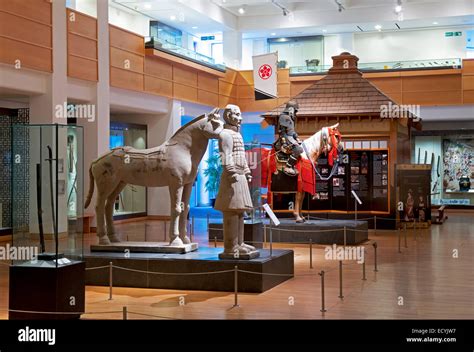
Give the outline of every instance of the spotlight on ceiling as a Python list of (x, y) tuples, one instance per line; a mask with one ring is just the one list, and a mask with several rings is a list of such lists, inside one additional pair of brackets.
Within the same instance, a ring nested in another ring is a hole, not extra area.
[(194, 29), (198, 29), (198, 26), (193, 26), (190, 28)]
[(439, 22), (435, 21), (431, 23), (434, 25), (438, 25), (438, 23)]
[(151, 9), (152, 8), (151, 4), (147, 3), (145, 5), (144, 3), (144, 8), (147, 9)]
[(343, 12), (341, 11), (345, 10), (345, 8), (339, 0), (334, 0), (334, 1), (338, 7), (338, 12)]
[(174, 21), (178, 18), (174, 15), (171, 15), (170, 18), (170, 20)]
[(277, 33), (273, 32), (269, 34), (272, 36), (275, 36), (276, 34)]
[(238, 10), (239, 14), (243, 15), (243, 13), (244, 15), (246, 11), (245, 11), (244, 7), (240, 7)]
[(290, 11), (284, 6), (277, 1), (275, 0), (273, 0), (271, 1), (273, 5), (282, 11), (282, 15), (284, 16), (288, 16), (290, 13)]
[(374, 26), (375, 29), (380, 32), (382, 30), (382, 26), (378, 24)]

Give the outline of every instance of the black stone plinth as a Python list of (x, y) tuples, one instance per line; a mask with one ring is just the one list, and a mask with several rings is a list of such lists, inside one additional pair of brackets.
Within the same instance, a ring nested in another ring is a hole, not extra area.
[[(257, 248), (263, 248), (264, 237), (263, 234), (263, 223), (259, 222), (253, 223), (249, 221), (244, 221), (244, 242)], [(209, 232), (208, 230), (209, 237), (209, 241), (212, 242), (216, 239), (219, 241), (223, 241), (223, 226), (222, 221), (214, 221), (209, 223)]]
[[(367, 221), (343, 220), (311, 220), (304, 223), (297, 223), (292, 219), (280, 219), (280, 226), (272, 226), (272, 238), (273, 242), (307, 242), (311, 239), (314, 244), (333, 244), (344, 245), (344, 226), (346, 229), (346, 245), (353, 245), (359, 244), (368, 240), (368, 226)], [(269, 220), (265, 221), (266, 231), (266, 241), (270, 242), (270, 237)]]
[[(37, 264), (25, 264), (10, 266), (9, 291), (9, 309), (14, 311), (9, 311), (9, 319), (63, 320), (68, 319), (76, 319), (80, 318), (80, 314), (64, 314), (64, 312), (84, 312), (85, 306), (85, 262), (74, 262), (70, 264), (58, 266), (57, 268), (47, 262), (37, 261)], [(14, 312), (16, 311), (53, 312), (58, 312), (58, 314), (32, 313)], [(74, 305), (70, 304), (74, 301)]]
[[(292, 250), (274, 250), (271, 258), (268, 250), (260, 250), (260, 256), (254, 259), (246, 260), (219, 259), (218, 255), (224, 250), (220, 248), (200, 247), (198, 251), (182, 254), (130, 253), (129, 259), (118, 253), (102, 253), (94, 252), (84, 254), (87, 268), (106, 266), (111, 262), (116, 266), (124, 268), (138, 270), (143, 272), (125, 270), (118, 268), (113, 268), (113, 286), (168, 289), (219, 291), (234, 291), (234, 267), (255, 273), (238, 273), (238, 292), (263, 292), (272, 288), (293, 277), (294, 273), (294, 254)], [(86, 285), (109, 286), (109, 268), (93, 270), (86, 270)], [(202, 275), (183, 275), (183, 273), (206, 273)], [(232, 270), (224, 273), (211, 274), (212, 272)], [(262, 275), (263, 274), (286, 274), (281, 276)], [(165, 273), (167, 274), (154, 274), (154, 272)]]

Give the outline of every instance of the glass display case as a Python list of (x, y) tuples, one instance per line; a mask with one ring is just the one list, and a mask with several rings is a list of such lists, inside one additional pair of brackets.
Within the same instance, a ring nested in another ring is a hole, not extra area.
[(84, 202), (83, 181), (84, 172), (83, 163), (83, 128), (78, 126), (54, 124), (56, 125), (12, 125), (12, 246), (25, 255), (14, 258), (12, 265), (36, 267), (62, 267), (83, 261), (83, 206)]
[[(461, 58), (447, 58), (445, 59), (437, 59), (415, 60), (395, 61), (364, 63), (359, 63), (358, 67), (360, 71), (365, 72), (392, 71), (414, 70), (437, 69), (448, 69), (452, 68), (457, 69), (462, 67)], [(308, 65), (308, 63), (303, 66), (295, 66), (290, 67), (290, 75), (296, 76), (297, 75), (320, 74), (326, 74), (333, 65)]]
[[(146, 187), (128, 184), (120, 193), (116, 199), (114, 206), (114, 215), (115, 219), (143, 216), (147, 215), (147, 192)], [(128, 146), (138, 149), (147, 149), (147, 126), (145, 125), (133, 124), (113, 121), (115, 122), (111, 122), (110, 131), (110, 149), (117, 147)]]

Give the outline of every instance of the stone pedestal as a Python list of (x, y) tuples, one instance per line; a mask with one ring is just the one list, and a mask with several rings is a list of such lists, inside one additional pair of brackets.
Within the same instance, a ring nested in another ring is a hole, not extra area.
[(182, 254), (194, 251), (198, 249), (198, 243), (194, 243), (186, 244), (179, 246), (170, 245), (168, 242), (139, 242), (127, 241), (125, 242), (119, 242), (113, 243), (106, 245), (91, 245), (91, 252), (117, 252), (124, 253), (126, 250), (129, 253), (165, 253)]

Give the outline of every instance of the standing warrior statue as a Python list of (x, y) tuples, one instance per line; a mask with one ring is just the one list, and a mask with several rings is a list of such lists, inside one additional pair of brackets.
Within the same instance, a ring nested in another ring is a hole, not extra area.
[(302, 147), (300, 145), (302, 142), (295, 130), (295, 119), (298, 108), (298, 103), (295, 101), (289, 101), (286, 105), (285, 109), (279, 117), (278, 120), (278, 128), (279, 138), (275, 144), (275, 150), (289, 155), (287, 163), (283, 170), (284, 173), (290, 176), (296, 176), (298, 172), (294, 167), (303, 151)]
[(219, 137), (219, 146), (223, 169), (220, 181), (219, 191), (215, 203), (215, 209), (223, 212), (224, 248), (224, 252), (219, 254), (219, 258), (224, 259), (251, 259), (259, 256), (259, 252), (254, 247), (244, 243), (244, 212), (252, 209), (253, 205), (248, 185), (252, 178), (251, 173), (246, 160), (243, 139), (240, 133), (240, 127), (242, 120), (241, 112), (239, 106), (228, 104), (224, 110), (223, 117), (225, 122), (224, 127)]

